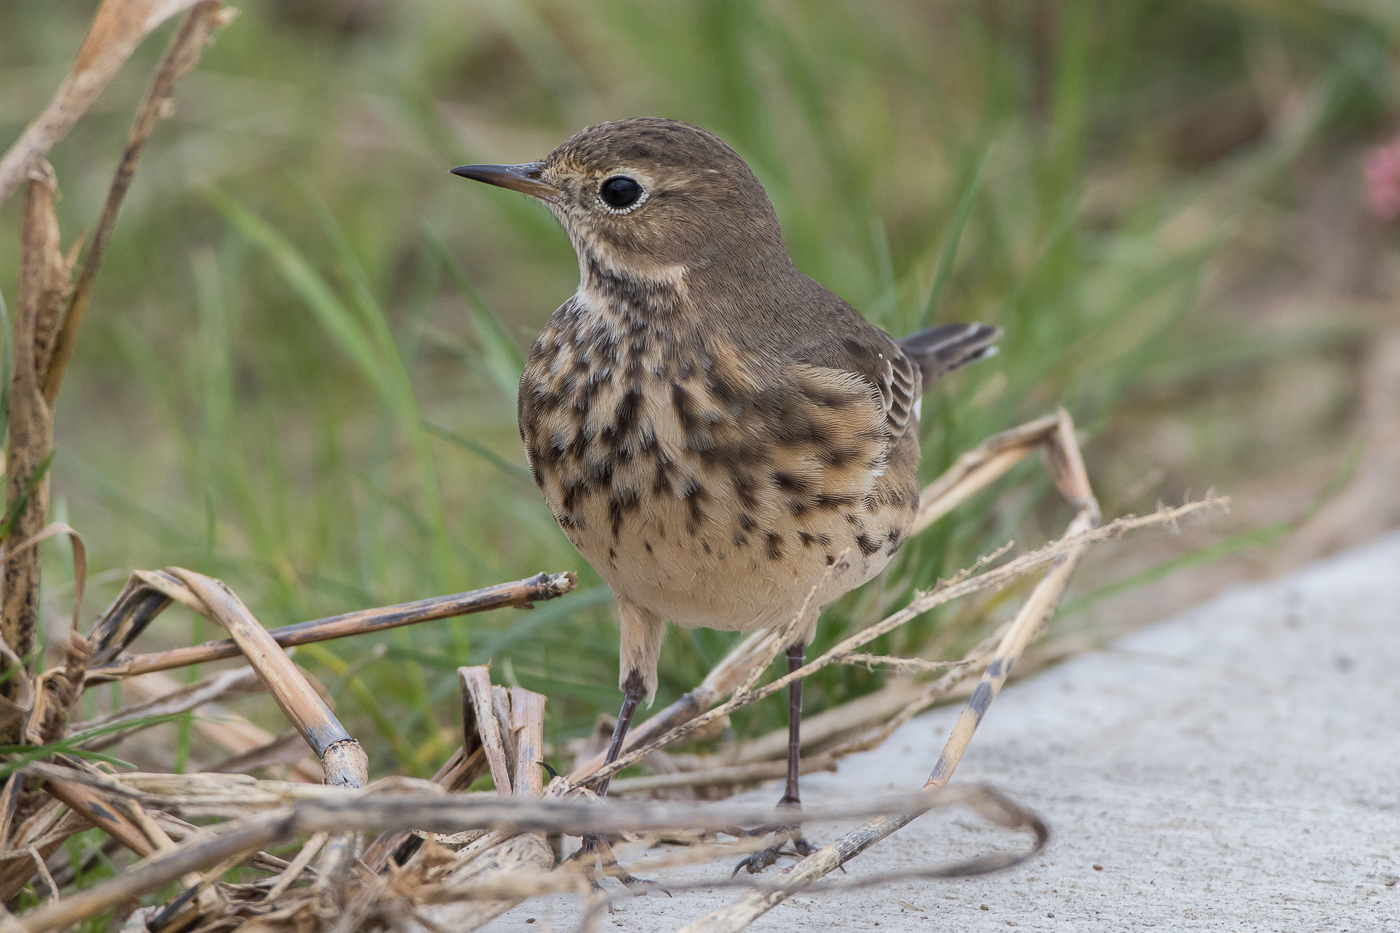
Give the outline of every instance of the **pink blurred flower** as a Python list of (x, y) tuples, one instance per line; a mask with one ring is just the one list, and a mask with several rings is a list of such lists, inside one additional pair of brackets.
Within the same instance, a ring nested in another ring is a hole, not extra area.
[(1400, 216), (1400, 136), (1388, 143), (1374, 147), (1366, 152), (1364, 158), (1364, 170), (1368, 205), (1371, 211), (1383, 219), (1392, 220)]

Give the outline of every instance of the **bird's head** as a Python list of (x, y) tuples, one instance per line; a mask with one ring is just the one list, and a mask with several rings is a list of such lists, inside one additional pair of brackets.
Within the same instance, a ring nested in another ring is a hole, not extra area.
[(583, 276), (612, 275), (640, 282), (666, 282), (736, 263), (752, 268), (772, 262), (789, 263), (775, 214), (763, 188), (745, 162), (724, 142), (699, 127), (667, 119), (639, 118), (599, 124), (583, 130), (561, 144), (542, 161), (517, 165), (467, 165), (451, 170), (454, 174), (529, 194), (545, 203), (565, 228), (577, 252)]

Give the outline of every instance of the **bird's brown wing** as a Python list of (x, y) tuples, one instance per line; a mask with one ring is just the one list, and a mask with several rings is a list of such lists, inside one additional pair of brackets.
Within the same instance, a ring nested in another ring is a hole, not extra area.
[(861, 321), (864, 326), (853, 328), (843, 337), (800, 349), (795, 354), (802, 363), (821, 367), (857, 377), (877, 392), (891, 443), (898, 441), (908, 430), (916, 402), (922, 395), (922, 380), (918, 365), (885, 333)]

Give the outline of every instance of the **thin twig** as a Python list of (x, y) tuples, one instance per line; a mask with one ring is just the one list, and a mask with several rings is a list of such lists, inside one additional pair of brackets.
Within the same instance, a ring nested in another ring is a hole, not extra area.
[[(556, 598), (573, 591), (577, 585), (577, 576), (571, 572), (549, 574), (542, 573), (533, 577), (467, 592), (329, 617), (268, 630), (276, 643), (285, 648), (322, 641), (378, 632), (406, 625), (509, 607), (527, 607), (532, 603)], [(121, 658), (89, 669), (89, 679), (101, 677), (126, 677), (235, 657), (242, 653), (231, 638), (172, 650)]]

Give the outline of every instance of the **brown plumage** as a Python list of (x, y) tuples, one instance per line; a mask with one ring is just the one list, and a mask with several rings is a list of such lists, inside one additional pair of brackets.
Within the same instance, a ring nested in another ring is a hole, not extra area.
[[(845, 302), (793, 267), (767, 194), (742, 159), (719, 139), (699, 128), (666, 119), (635, 119), (591, 126), (563, 143), (541, 162), (518, 166), (463, 166), (457, 174), (526, 192), (543, 200), (565, 227), (580, 261), (580, 289), (552, 315), (531, 350), (519, 392), (519, 425), (532, 471), (564, 532), (609, 584), (619, 604), (622, 626), (620, 679), (628, 700), (609, 756), (614, 758), (636, 702), (653, 696), (664, 622), (748, 632), (796, 622), (790, 661), (798, 665), (822, 607), (879, 572), (903, 543), (918, 507), (918, 401), (933, 378), (989, 353), (998, 330), (978, 324), (937, 327), (896, 343)], [(785, 803), (796, 805), (796, 746)], [(800, 683), (793, 696), (795, 744)]]

